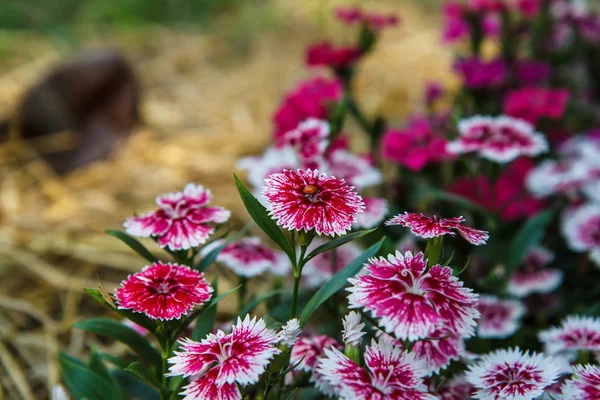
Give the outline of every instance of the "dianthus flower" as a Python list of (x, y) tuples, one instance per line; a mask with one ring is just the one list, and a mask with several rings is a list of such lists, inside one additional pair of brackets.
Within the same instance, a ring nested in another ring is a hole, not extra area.
[(457, 336), (447, 329), (443, 328), (439, 328), (430, 334), (427, 339), (420, 340), (415, 343), (411, 351), (415, 356), (416, 360), (421, 362), (423, 368), (428, 374), (437, 373), (448, 366), (452, 360), (458, 360), (465, 351), (465, 347), (464, 340), (459, 336)]
[(172, 263), (157, 262), (145, 267), (142, 271), (131, 275), (125, 280), (121, 282), (121, 287), (116, 290), (119, 309), (130, 309), (135, 312), (144, 314), (150, 318), (164, 320), (179, 319), (196, 305), (200, 305), (210, 300), (213, 289), (205, 279), (204, 274), (183, 266)]
[(358, 312), (350, 311), (343, 319), (343, 328), (342, 335), (345, 346), (352, 346), (357, 347), (361, 345), (362, 337), (367, 333), (363, 330), (365, 326), (365, 323), (361, 323), (361, 316)]
[(553, 160), (546, 160), (541, 163), (528, 174), (526, 180), (527, 189), (534, 195), (538, 197), (544, 197), (581, 188), (588, 183), (597, 177), (596, 173), (590, 164), (582, 160), (571, 160), (560, 162)]
[(297, 341), (302, 330), (300, 326), (298, 318), (293, 318), (286, 323), (282, 328), (280, 335), (280, 339), (281, 338), (279, 343), (285, 346), (290, 347), (294, 346)]
[(458, 60), (454, 66), (455, 71), (460, 74), (466, 87), (474, 89), (482, 88), (497, 87), (503, 85), (506, 79), (506, 66), (503, 60), (499, 60), (485, 61), (476, 57), (475, 57)]
[(362, 368), (338, 350), (333, 348), (325, 350), (326, 357), (320, 361), (317, 371), (322, 374), (323, 378), (336, 387), (336, 397), (342, 400), (395, 400), (399, 399), (422, 400), (433, 400), (437, 398), (427, 392), (427, 388), (423, 382), (424, 371), (420, 367), (419, 363), (414, 360), (414, 355), (407, 353), (396, 347), (390, 341), (384, 340), (377, 342), (373, 340), (370, 346), (365, 347), (365, 362), (366, 368)]
[[(300, 123), (295, 129), (283, 134), (278, 140), (278, 147), (283, 147), (288, 146), (292, 148), (297, 152), (304, 163), (314, 161), (320, 159), (324, 154), (328, 143), (328, 139), (330, 131), (330, 127), (327, 121), (313, 118), (310, 118)], [(273, 172), (282, 172), (280, 170)]]
[(556, 289), (562, 282), (563, 275), (561, 270), (546, 267), (554, 258), (554, 254), (547, 249), (542, 247), (536, 247), (527, 254), (523, 262), (523, 266), (518, 269), (512, 274), (507, 287), (507, 292), (512, 295), (521, 298), (534, 293), (548, 293)]
[(551, 64), (545, 62), (541, 62), (525, 60), (517, 61), (516, 68), (516, 72), (517, 78), (521, 84), (530, 85), (537, 84), (549, 78), (551, 74)]
[(153, 237), (158, 239), (158, 245), (163, 248), (167, 247), (172, 250), (186, 250), (204, 244), (215, 229), (213, 225), (227, 222), (231, 212), (221, 207), (209, 207), (208, 205), (212, 198), (210, 190), (206, 189), (201, 185), (196, 185), (189, 183), (182, 192), (171, 193), (155, 198), (159, 209), (137, 217), (128, 218), (124, 224), (127, 234), (139, 237)]
[(221, 252), (217, 255), (217, 261), (223, 264), (240, 276), (251, 277), (267, 272), (273, 273), (277, 275), (283, 275), (292, 268), (286, 255), (281, 252), (275, 251), (263, 244), (259, 238), (255, 237), (248, 237), (233, 242), (225, 246)]
[(480, 295), (478, 307), (481, 316), (477, 326), (477, 336), (481, 338), (495, 338), (500, 339), (508, 337), (515, 333), (521, 325), (521, 318), (525, 315), (526, 309), (518, 300), (501, 300), (494, 296), (486, 295)]
[(191, 383), (186, 386), (181, 394), (185, 396), (185, 400), (205, 399), (226, 400), (242, 400), (238, 385), (247, 385), (256, 383), (272, 357), (281, 352), (274, 344), (279, 340), (279, 335), (274, 331), (266, 328), (266, 323), (261, 319), (246, 317), (243, 321), (239, 318), (231, 333), (227, 334), (220, 330), (215, 334), (208, 334), (206, 338), (199, 342), (187, 338), (181, 341), (181, 351), (175, 352), (176, 356), (169, 359), (170, 367), (170, 376), (176, 376), (193, 377)]
[(350, 25), (358, 23), (364, 23), (371, 29), (377, 31), (390, 27), (397, 26), (399, 22), (399, 17), (395, 14), (386, 14), (375, 12), (364, 11), (359, 7), (337, 7), (335, 10), (335, 16), (341, 21)]
[(373, 317), (380, 318), (380, 325), (389, 333), (400, 339), (413, 341), (430, 337), (439, 326), (447, 327), (456, 335), (467, 337), (474, 335), (475, 319), (479, 317), (477, 309), (477, 295), (470, 289), (463, 287), (463, 283), (453, 276), (451, 268), (436, 265), (427, 270), (427, 262), (422, 252), (414, 256), (410, 251), (403, 254), (396, 252), (395, 256), (390, 254), (387, 258), (371, 258), (366, 267), (367, 274), (348, 279), (352, 286), (347, 289), (350, 293), (348, 297), (350, 308), (361, 308), (372, 313)]
[(590, 317), (572, 316), (568, 316), (559, 327), (554, 327), (540, 332), (538, 336), (540, 341), (544, 344), (546, 352), (550, 354), (567, 353), (579, 351), (583, 350), (588, 351), (600, 351), (600, 319)]
[(356, 221), (352, 226), (356, 228), (369, 229), (381, 224), (388, 212), (388, 203), (386, 199), (382, 198), (369, 197), (363, 199), (365, 206), (364, 212), (357, 215)]
[(300, 83), (299, 87), (293, 91), (287, 94), (283, 102), (276, 112), (273, 118), (276, 126), (274, 137), (277, 138), (289, 131), (294, 129), (303, 121), (309, 118), (314, 118), (326, 120), (329, 112), (328, 107), (329, 103), (335, 103), (341, 99), (342, 95), (342, 85), (338, 80), (318, 77)]
[[(355, 244), (350, 242), (333, 250), (321, 253), (316, 256), (306, 263), (303, 269), (302, 277), (308, 287), (313, 288), (319, 288), (341, 270), (361, 254), (361, 249)], [(325, 243), (325, 241), (319, 238), (315, 238), (308, 249), (311, 250)]]
[(441, 400), (465, 400), (470, 398), (475, 394), (475, 389), (473, 385), (466, 381), (465, 376), (460, 375), (451, 379), (451, 380), (435, 391), (435, 393), (439, 398)]
[(365, 155), (356, 155), (345, 149), (339, 148), (329, 152), (326, 157), (325, 164), (326, 171), (331, 175), (344, 180), (349, 184), (361, 189), (379, 184), (383, 181), (383, 176), (380, 170), (373, 165), (369, 157)]
[(422, 213), (418, 214), (406, 212), (385, 222), (385, 225), (390, 226), (396, 225), (410, 228), (412, 233), (420, 237), (428, 239), (448, 234), (454, 237), (455, 233), (454, 230), (458, 231), (461, 236), (470, 243), (474, 245), (481, 245), (485, 243), (489, 237), (488, 232), (463, 225), (464, 217), (444, 218), (436, 216), (430, 217), (426, 216)]
[(351, 46), (334, 47), (330, 42), (325, 41), (320, 43), (313, 45), (307, 49), (306, 56), (306, 64), (310, 66), (328, 66), (337, 69), (342, 69), (351, 67), (362, 55), (361, 49)]
[(591, 400), (596, 400), (600, 399), (600, 369), (596, 366), (588, 364), (584, 366), (580, 365), (575, 366), (575, 369), (573, 377), (565, 382), (565, 383), (561, 388), (562, 395), (564, 399)]
[(525, 120), (534, 124), (541, 118), (559, 119), (563, 116), (570, 97), (569, 91), (565, 89), (527, 88), (522, 88), (507, 93), (503, 105), (503, 110), (506, 115)]
[[(237, 163), (237, 168), (248, 171), (247, 178), (248, 182), (255, 188), (259, 188), (264, 184), (264, 180), (273, 174), (286, 170), (294, 170), (302, 167), (302, 161), (297, 151), (293, 148), (289, 146), (279, 146), (277, 147), (271, 147), (266, 150), (262, 156), (251, 156), (240, 159)], [(256, 193), (259, 200), (264, 201), (260, 193)]]
[(461, 120), (458, 125), (459, 137), (446, 145), (446, 150), (454, 154), (459, 154), (471, 152), (478, 152), (480, 156), (496, 162), (503, 163), (509, 162), (521, 156), (528, 156), (532, 157), (548, 151), (548, 144), (543, 134), (536, 132), (533, 126), (526, 121), (506, 116), (492, 117), (477, 116)]
[(513, 349), (501, 349), (483, 356), (479, 362), (468, 367), (466, 374), (467, 381), (475, 386), (479, 390), (473, 395), (473, 399), (490, 400), (531, 400), (543, 394), (544, 388), (555, 382), (559, 376), (558, 368), (550, 357), (546, 357), (542, 354), (523, 352), (518, 347)]
[(434, 132), (429, 121), (424, 118), (417, 118), (412, 121), (405, 130), (390, 130), (386, 132), (383, 138), (382, 143), (383, 157), (407, 168), (412, 171), (419, 171), (429, 164), (434, 163), (438, 163), (455, 157), (446, 151), (447, 140)]
[(444, 25), (443, 34), (443, 40), (447, 43), (452, 43), (467, 37), (470, 33), (470, 27), (465, 17), (466, 11), (466, 7), (461, 3), (457, 1), (446, 1), (443, 6)]
[(301, 361), (297, 368), (297, 369), (308, 372), (312, 371), (317, 366), (318, 358), (322, 355), (325, 348), (334, 347), (341, 348), (341, 345), (333, 338), (326, 335), (317, 335), (311, 336), (307, 335), (305, 336), (301, 336), (296, 342), (292, 350), (290, 357), (290, 364), (294, 365)]
[(314, 230), (318, 235), (341, 235), (351, 228), (352, 223), (356, 222), (356, 215), (364, 210), (364, 204), (361, 197), (342, 179), (338, 179), (311, 169), (304, 171), (286, 171), (272, 175), (266, 180), (263, 189), (263, 194), (268, 202), (270, 214), (280, 225), (289, 230), (306, 231)]
[(532, 160), (523, 157), (511, 162), (499, 175), (493, 184), (487, 175), (483, 174), (473, 177), (465, 177), (457, 179), (455, 183), (448, 187), (448, 191), (455, 194), (466, 198), (488, 210), (498, 214), (504, 221), (513, 221), (532, 216), (544, 208), (546, 204), (543, 200), (534, 197), (528, 193), (525, 187), (525, 181), (530, 172), (536, 167)]
[(577, 208), (573, 211), (567, 211), (563, 219), (561, 229), (564, 236), (570, 249), (576, 252), (590, 252), (590, 256), (596, 263), (600, 264), (600, 206), (593, 204), (587, 204)]

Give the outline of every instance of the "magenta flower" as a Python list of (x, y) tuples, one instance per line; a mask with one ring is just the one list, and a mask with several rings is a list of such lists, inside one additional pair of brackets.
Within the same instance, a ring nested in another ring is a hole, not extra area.
[(342, 69), (351, 67), (363, 54), (360, 48), (349, 46), (334, 47), (330, 42), (326, 41), (313, 45), (306, 50), (306, 64), (310, 66), (328, 66), (337, 69)]
[(414, 359), (414, 355), (409, 354), (394, 346), (390, 341), (382, 340), (378, 342), (372, 341), (370, 346), (365, 347), (365, 361), (366, 369), (359, 366), (335, 348), (325, 349), (326, 357), (319, 362), (317, 371), (329, 382), (334, 385), (337, 392), (335, 397), (344, 400), (395, 400), (399, 399), (422, 400), (436, 400), (434, 396), (427, 393), (427, 388), (423, 382), (424, 373)]
[(518, 347), (513, 349), (501, 349), (483, 356), (480, 362), (468, 367), (465, 378), (478, 389), (472, 398), (484, 400), (530, 400), (542, 395), (545, 388), (555, 382), (559, 376), (558, 369), (551, 358), (536, 353), (522, 352)]
[(501, 300), (494, 296), (486, 295), (480, 295), (479, 300), (478, 309), (481, 315), (477, 328), (477, 335), (481, 338), (491, 338), (500, 339), (508, 337), (515, 333), (520, 327), (522, 318), (526, 312), (525, 308), (518, 300)]
[(356, 215), (364, 210), (364, 204), (361, 197), (342, 179), (338, 179), (309, 169), (305, 171), (300, 170), (296, 172), (286, 170), (282, 173), (274, 174), (264, 181), (267, 185), (263, 187), (263, 194), (268, 202), (270, 213), (277, 223), (287, 229), (307, 232), (314, 229), (318, 235), (341, 235), (351, 228), (352, 223), (356, 222)]
[(440, 400), (465, 400), (471, 398), (475, 393), (475, 389), (473, 385), (466, 381), (465, 377), (461, 375), (453, 378), (450, 381), (440, 388), (436, 390), (436, 394)]
[(301, 336), (295, 344), (290, 355), (290, 365), (294, 365), (301, 361), (297, 368), (303, 371), (310, 372), (317, 366), (318, 360), (323, 354), (324, 349), (332, 347), (343, 348), (335, 339), (325, 335), (316, 335), (314, 336)]
[(461, 76), (466, 87), (475, 89), (482, 88), (498, 87), (505, 83), (507, 73), (504, 61), (500, 60), (485, 61), (476, 57), (467, 58), (457, 61), (454, 66), (455, 71)]
[(500, 174), (494, 183), (484, 174), (473, 177), (464, 177), (458, 179), (446, 189), (450, 192), (466, 198), (488, 210), (494, 212), (506, 221), (513, 221), (534, 215), (546, 206), (546, 202), (530, 195), (525, 187), (526, 180), (531, 171), (536, 167), (531, 159), (522, 157), (510, 163)]
[(499, 163), (507, 163), (521, 156), (528, 156), (532, 157), (548, 151), (548, 144), (543, 134), (536, 132), (533, 126), (526, 121), (506, 116), (492, 117), (477, 116), (461, 120), (458, 125), (459, 137), (455, 140), (447, 144), (446, 149), (449, 153), (458, 154), (473, 152), (478, 152), (480, 156)]
[(341, 21), (347, 24), (354, 24), (362, 21), (363, 15), (362, 9), (359, 7), (342, 7), (340, 6), (335, 9), (334, 13), (337, 18)]
[(541, 8), (542, 4), (542, 0), (517, 0), (517, 6), (518, 10), (525, 16), (529, 18), (532, 18), (536, 16)]
[(181, 351), (174, 353), (177, 355), (167, 360), (171, 364), (169, 376), (176, 376), (193, 377), (191, 383), (185, 387), (181, 395), (185, 396), (184, 400), (204, 399), (227, 400), (242, 400), (238, 385), (247, 385), (256, 383), (272, 357), (281, 352), (274, 344), (279, 340), (279, 336), (275, 331), (267, 329), (265, 323), (262, 319), (250, 319), (248, 315), (243, 321), (239, 318), (231, 333), (227, 334), (220, 330), (215, 334), (209, 334), (200, 343), (187, 338), (181, 341)]
[(431, 106), (440, 98), (444, 95), (445, 91), (443, 86), (439, 82), (435, 81), (431, 81), (427, 83), (425, 91), (425, 101), (426, 105)]
[(436, 330), (425, 339), (417, 341), (413, 346), (412, 351), (415, 355), (416, 360), (421, 362), (423, 368), (428, 374), (435, 373), (439, 373), (440, 369), (444, 369), (449, 365), (452, 360), (458, 360), (465, 351), (465, 347), (464, 340), (460, 337), (454, 335), (447, 329), (441, 328)]
[(452, 43), (467, 37), (470, 33), (470, 28), (466, 18), (466, 9), (464, 5), (457, 1), (448, 1), (444, 3), (443, 8), (444, 21), (443, 38), (444, 42), (448, 43)]
[(325, 165), (327, 172), (331, 175), (344, 180), (349, 184), (359, 189), (361, 189), (379, 184), (383, 181), (383, 176), (380, 170), (375, 167), (367, 156), (361, 155), (356, 155), (345, 149), (340, 148), (332, 151), (326, 156)]
[(540, 118), (560, 119), (563, 116), (570, 97), (570, 92), (566, 89), (525, 88), (521, 88), (507, 93), (503, 103), (503, 110), (506, 115), (525, 120), (534, 125)]
[(186, 266), (182, 266), (172, 263), (157, 262), (143, 268), (140, 272), (130, 275), (127, 279), (121, 282), (121, 287), (117, 289), (116, 293), (119, 309), (130, 309), (135, 312), (144, 314), (152, 319), (166, 320), (179, 319), (196, 305), (200, 305), (210, 300), (213, 289), (204, 278), (204, 274), (193, 270)]
[(587, 204), (577, 208), (573, 211), (567, 211), (563, 219), (561, 229), (563, 235), (566, 239), (570, 249), (576, 252), (590, 252), (591, 259), (598, 264), (600, 264), (600, 206), (593, 204)]
[(255, 237), (247, 237), (231, 243), (224, 247), (217, 257), (217, 261), (223, 264), (240, 276), (251, 277), (267, 272), (273, 273), (277, 275), (282, 275), (288, 272), (291, 268), (290, 262), (285, 254), (281, 252), (275, 251), (263, 244), (259, 238)]
[(600, 319), (590, 317), (572, 316), (568, 316), (559, 327), (555, 327), (542, 331), (538, 334), (539, 340), (544, 344), (546, 353), (555, 354), (566, 352), (574, 352), (582, 350), (591, 351), (600, 351)]
[(364, 213), (357, 214), (356, 221), (353, 225), (354, 228), (370, 229), (381, 224), (388, 212), (388, 204), (387, 200), (383, 198), (370, 197), (363, 199), (365, 207)]
[(328, 104), (338, 102), (342, 96), (342, 84), (337, 80), (318, 77), (300, 83), (299, 87), (293, 91), (287, 94), (283, 102), (273, 117), (276, 127), (274, 136), (277, 138), (287, 132), (294, 129), (303, 121), (309, 118), (315, 118), (323, 120), (327, 119), (329, 113), (328, 108)]
[(445, 327), (457, 335), (464, 337), (474, 336), (475, 319), (480, 316), (477, 307), (477, 295), (470, 289), (463, 287), (463, 283), (453, 276), (451, 268), (436, 265), (427, 270), (427, 261), (421, 252), (414, 256), (410, 251), (403, 254), (396, 252), (395, 256), (390, 254), (387, 258), (371, 258), (366, 267), (367, 274), (348, 279), (352, 286), (347, 289), (350, 293), (349, 297), (349, 308), (361, 308), (372, 313), (374, 317), (380, 318), (380, 323), (384, 330), (399, 339), (413, 341), (430, 337), (440, 325)]
[(521, 84), (526, 85), (534, 85), (546, 80), (550, 77), (551, 73), (551, 64), (545, 62), (541, 62), (526, 60), (522, 60), (517, 62), (516, 67), (516, 73), (517, 77)]
[(575, 366), (575, 369), (573, 377), (565, 382), (565, 383), (561, 388), (562, 395), (564, 399), (591, 400), (595, 400), (600, 399), (600, 367), (588, 364), (584, 366), (580, 365)]
[(464, 218), (462, 216), (451, 218), (444, 218), (436, 216), (430, 217), (426, 216), (422, 213), (418, 214), (406, 212), (404, 214), (400, 214), (390, 220), (386, 221), (384, 225), (391, 226), (396, 225), (410, 228), (411, 232), (416, 235), (428, 239), (448, 234), (454, 236), (456, 230), (465, 240), (474, 245), (481, 245), (485, 243), (489, 237), (488, 232), (463, 225)]
[[(321, 159), (323, 156), (327, 147), (330, 130), (329, 124), (325, 121), (313, 118), (310, 118), (300, 123), (295, 129), (283, 134), (278, 140), (278, 147), (288, 146), (292, 148), (297, 152), (304, 163)], [(281, 172), (281, 170), (273, 172)]]
[(420, 171), (426, 166), (431, 163), (438, 163), (455, 157), (446, 151), (447, 140), (434, 132), (429, 121), (423, 118), (417, 118), (412, 121), (405, 130), (390, 130), (385, 133), (382, 142), (382, 150), (384, 158), (392, 161), (413, 171)]
[(160, 209), (141, 216), (128, 218), (124, 224), (127, 234), (139, 237), (153, 237), (158, 238), (159, 247), (167, 247), (172, 250), (185, 250), (199, 246), (205, 243), (214, 230), (213, 224), (225, 223), (230, 218), (230, 211), (220, 207), (207, 207), (212, 198), (210, 190), (206, 189), (201, 185), (196, 185), (189, 183), (182, 192), (172, 193), (157, 197), (156, 202)]
[(538, 247), (531, 250), (526, 256), (523, 262), (523, 266), (514, 272), (509, 281), (507, 288), (507, 292), (516, 297), (522, 298), (534, 293), (550, 293), (562, 284), (563, 274), (561, 270), (546, 267), (554, 258), (554, 254), (547, 249), (542, 247)]
[[(350, 242), (333, 250), (319, 254), (309, 261), (304, 267), (302, 277), (307, 287), (312, 288), (319, 288), (352, 261), (361, 254), (361, 249), (355, 244)], [(319, 238), (315, 238), (311, 244), (309, 251), (325, 243), (325, 241)], [(332, 257), (332, 252), (335, 252), (335, 258)]]
[(336, 7), (334, 14), (339, 20), (349, 25), (360, 23), (366, 24), (371, 29), (375, 31), (379, 31), (385, 28), (390, 27), (397, 26), (399, 22), (399, 17), (395, 14), (386, 14), (375, 12), (366, 11), (358, 7)]

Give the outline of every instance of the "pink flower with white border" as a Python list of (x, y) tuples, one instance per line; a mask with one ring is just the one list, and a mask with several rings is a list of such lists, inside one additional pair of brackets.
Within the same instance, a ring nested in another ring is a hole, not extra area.
[(276, 251), (265, 245), (261, 241), (258, 237), (247, 237), (227, 244), (218, 255), (216, 260), (226, 266), (240, 276), (247, 277), (252, 277), (267, 272), (283, 275), (291, 270), (291, 265), (286, 255), (282, 252)]
[(501, 349), (483, 356), (479, 362), (469, 366), (465, 375), (468, 382), (474, 385), (478, 389), (473, 396), (474, 399), (489, 400), (531, 400), (543, 394), (545, 388), (555, 382), (558, 378), (558, 368), (550, 357), (546, 357), (542, 354), (523, 352), (518, 348)]
[(300, 156), (303, 162), (309, 162), (319, 160), (323, 155), (327, 147), (330, 130), (329, 122), (314, 118), (309, 118), (301, 123), (294, 129), (283, 134), (278, 140), (278, 147), (283, 147), (287, 146), (293, 148)]
[[(301, 167), (302, 163), (296, 150), (288, 146), (281, 147), (272, 147), (266, 150), (262, 156), (251, 156), (240, 159), (237, 164), (237, 168), (248, 171), (247, 178), (248, 182), (255, 188), (259, 188), (264, 184), (264, 180), (268, 178), (271, 174), (282, 172), (285, 170), (294, 170)], [(256, 197), (260, 200), (264, 200), (261, 195)]]
[(416, 360), (421, 362), (424, 370), (429, 374), (438, 373), (440, 369), (444, 369), (449, 365), (452, 360), (458, 360), (465, 353), (465, 347), (464, 340), (460, 337), (454, 335), (448, 330), (443, 328), (439, 328), (429, 335), (427, 339), (423, 339), (416, 342), (413, 347), (411, 352), (415, 354)]
[(585, 350), (586, 351), (600, 351), (600, 319), (591, 317), (585, 317), (573, 315), (563, 320), (561, 326), (555, 327), (542, 331), (538, 334), (538, 338), (544, 345), (545, 350), (548, 354), (569, 353)]
[(481, 338), (491, 338), (500, 339), (508, 337), (515, 333), (520, 327), (522, 317), (526, 314), (526, 309), (520, 301), (514, 300), (502, 300), (494, 296), (486, 295), (480, 295), (479, 300), (478, 309), (481, 315), (477, 328), (477, 335)]
[(428, 338), (440, 326), (444, 326), (458, 336), (469, 337), (474, 335), (475, 319), (479, 317), (477, 309), (477, 295), (470, 289), (463, 287), (463, 283), (453, 276), (451, 268), (436, 265), (427, 270), (427, 262), (422, 252), (414, 256), (410, 251), (403, 254), (397, 251), (395, 255), (390, 254), (387, 258), (372, 258), (366, 265), (366, 274), (348, 280), (353, 286), (347, 289), (350, 293), (349, 297), (349, 308), (361, 308), (372, 313), (373, 317), (380, 318), (380, 326), (398, 339), (413, 341)]
[(119, 309), (130, 309), (134, 312), (143, 313), (151, 319), (167, 320), (178, 319), (194, 308), (195, 305), (200, 305), (210, 300), (213, 289), (206, 280), (203, 273), (193, 270), (189, 267), (170, 263), (156, 262), (145, 267), (139, 272), (128, 276), (127, 280), (121, 281), (121, 287), (117, 289), (116, 294)]
[[(316, 256), (308, 262), (306, 264), (303, 269), (302, 279), (309, 288), (319, 288), (352, 261), (361, 254), (361, 249), (355, 243), (351, 242), (332, 250), (322, 253)], [(316, 237), (309, 248), (309, 251), (327, 242)], [(332, 252), (336, 255), (334, 259)]]
[(127, 234), (139, 237), (153, 237), (158, 238), (158, 245), (163, 248), (167, 247), (172, 250), (185, 250), (203, 245), (215, 229), (213, 225), (227, 222), (231, 212), (221, 207), (209, 207), (208, 205), (212, 198), (210, 190), (206, 189), (201, 185), (190, 184), (185, 187), (183, 192), (171, 193), (157, 197), (156, 201), (159, 209), (137, 217), (128, 218), (124, 224)]
[(567, 211), (564, 216), (561, 227), (562, 235), (566, 238), (568, 247), (575, 252), (590, 252), (590, 257), (595, 263), (600, 264), (600, 206), (595, 204), (586, 204), (572, 211)]
[(266, 328), (266, 323), (261, 319), (246, 317), (243, 321), (239, 318), (230, 335), (218, 330), (216, 334), (208, 334), (206, 338), (199, 342), (187, 338), (181, 341), (181, 351), (175, 351), (176, 355), (167, 361), (171, 364), (169, 376), (193, 377), (191, 383), (184, 387), (183, 395), (185, 400), (207, 399), (226, 400), (242, 400), (238, 385), (247, 385), (256, 383), (270, 361), (280, 351), (275, 345), (279, 339), (279, 335), (274, 331)]
[(474, 395), (475, 391), (475, 387), (473, 385), (466, 381), (465, 376), (460, 375), (453, 378), (439, 389), (435, 390), (435, 394), (439, 397), (440, 400), (465, 400), (470, 398)]
[(353, 225), (354, 228), (370, 229), (381, 224), (388, 212), (388, 203), (386, 199), (382, 198), (369, 197), (363, 199), (365, 206), (365, 211), (356, 216), (357, 221)]
[(326, 357), (320, 360), (317, 370), (325, 379), (333, 385), (337, 385), (336, 397), (342, 400), (396, 400), (400, 399), (421, 400), (436, 400), (435, 396), (427, 393), (427, 387), (423, 382), (424, 372), (412, 354), (407, 353), (393, 345), (391, 341), (383, 340), (377, 342), (373, 340), (370, 346), (365, 347), (365, 368), (358, 365), (335, 348), (325, 349)]
[(564, 399), (583, 400), (596, 400), (600, 399), (600, 368), (597, 366), (588, 364), (584, 366), (580, 365), (575, 366), (575, 371), (573, 377), (565, 382), (566, 383), (560, 388)]
[(548, 293), (556, 289), (562, 283), (563, 275), (562, 270), (551, 268), (546, 268), (546, 265), (553, 261), (554, 255), (551, 251), (543, 247), (539, 246), (531, 250), (526, 256), (523, 262), (523, 266), (513, 273), (508, 283), (507, 292), (516, 297), (522, 298), (535, 293), (543, 294)]
[(297, 369), (308, 372), (312, 371), (316, 366), (319, 358), (323, 353), (324, 349), (332, 347), (342, 348), (342, 346), (332, 337), (325, 335), (308, 335), (302, 336), (296, 341), (290, 356), (290, 365), (294, 365), (300, 362)]
[(560, 162), (553, 160), (546, 160), (541, 163), (528, 174), (526, 180), (526, 187), (532, 194), (538, 197), (545, 197), (559, 193), (566, 192), (580, 188), (593, 180), (596, 176), (594, 170), (587, 162), (580, 160), (575, 160)]
[(274, 174), (265, 180), (263, 194), (268, 202), (270, 214), (277, 223), (287, 229), (307, 232), (313, 230), (319, 235), (328, 235), (332, 236), (344, 234), (356, 220), (356, 215), (364, 210), (364, 204), (360, 195), (354, 191), (352, 186), (347, 185), (343, 179), (338, 179), (315, 170), (286, 171)]
[(379, 184), (383, 181), (383, 176), (380, 170), (373, 166), (369, 158), (365, 156), (360, 156), (352, 153), (344, 149), (338, 149), (330, 153), (326, 158), (326, 169), (330, 175), (343, 179), (349, 184), (361, 189)]
[(410, 228), (412, 233), (420, 237), (428, 239), (448, 234), (454, 237), (455, 233), (454, 230), (458, 231), (461, 236), (470, 243), (474, 245), (481, 245), (485, 243), (489, 237), (488, 232), (463, 225), (464, 220), (463, 216), (451, 218), (444, 218), (436, 216), (428, 217), (421, 213), (418, 214), (406, 212), (404, 214), (400, 214), (390, 220), (386, 221), (384, 225), (391, 226), (396, 225)]
[(481, 116), (476, 116), (459, 121), (458, 125), (459, 137), (446, 145), (446, 150), (453, 154), (460, 154), (472, 152), (478, 152), (481, 157), (500, 163), (507, 163), (521, 156), (528, 156), (532, 157), (548, 151), (548, 144), (543, 134), (535, 131), (535, 127), (526, 121), (506, 116), (493, 117)]

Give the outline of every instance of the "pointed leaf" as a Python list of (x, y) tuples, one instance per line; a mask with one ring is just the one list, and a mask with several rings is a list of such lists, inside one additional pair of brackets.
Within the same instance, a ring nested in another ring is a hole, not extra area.
[(234, 173), (235, 183), (245, 206), (251, 217), (265, 234), (274, 242), (291, 258), (293, 253), (292, 249), (283, 232), (270, 216), (267, 210), (251, 193), (244, 185)]
[(370, 247), (334, 276), (317, 291), (309, 301), (300, 316), (300, 325), (304, 326), (310, 317), (317, 308), (346, 285), (348, 278), (352, 277), (358, 273), (363, 267), (364, 263), (370, 258), (376, 256), (385, 239), (383, 238)]
[(106, 380), (112, 383), (112, 379), (100, 353), (98, 352), (96, 347), (94, 346), (92, 349), (88, 363), (89, 369), (97, 374)]
[(105, 318), (95, 318), (89, 320), (81, 321), (73, 324), (73, 327), (91, 332), (101, 336), (105, 336), (128, 345), (134, 351), (152, 365), (159, 369), (162, 362), (162, 358), (156, 349), (150, 345), (147, 340), (132, 329), (116, 321)]
[(98, 400), (127, 400), (127, 398), (120, 392), (118, 388), (91, 370), (84, 364), (63, 353), (59, 353), (59, 363), (61, 370), (61, 374), (68, 388), (76, 399), (80, 399), (84, 398)]
[(132, 363), (132, 362), (121, 357), (119, 357), (106, 353), (99, 353), (100, 357), (104, 360), (123, 370)]
[(307, 261), (313, 258), (317, 255), (334, 249), (342, 245), (366, 235), (376, 230), (378, 228), (372, 228), (372, 229), (355, 232), (339, 237), (324, 244), (318, 247), (311, 252), (305, 259)]
[(149, 332), (154, 333), (156, 329), (156, 324), (150, 319), (143, 314), (121, 309), (113, 309), (106, 301), (98, 289), (83, 288), (85, 289), (82, 289), (96, 300), (102, 304), (107, 305), (120, 316), (124, 317), (148, 330)]
[[(211, 307), (204, 311), (197, 319), (193, 330), (191, 336), (192, 340), (198, 341), (204, 338), (207, 334), (211, 332), (214, 326), (216, 318), (217, 310), (219, 308), (215, 307)], [(212, 284), (214, 291), (215, 295), (218, 294), (218, 279), (216, 279)]]
[(159, 260), (151, 254), (145, 247), (143, 244), (136, 239), (130, 236), (126, 233), (118, 230), (106, 230), (106, 233), (110, 235), (115, 237), (120, 240), (138, 254), (147, 260), (152, 263)]
[(133, 362), (124, 369), (138, 377), (145, 382), (154, 387), (160, 390), (164, 393), (168, 393), (171, 392), (163, 388), (161, 384), (154, 375), (151, 370), (144, 365), (138, 362)]

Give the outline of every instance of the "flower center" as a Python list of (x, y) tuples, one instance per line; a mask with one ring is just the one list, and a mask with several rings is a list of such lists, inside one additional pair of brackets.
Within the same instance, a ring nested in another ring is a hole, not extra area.
[(158, 294), (168, 294), (170, 291), (170, 287), (168, 283), (166, 282), (163, 282), (159, 283), (156, 289), (156, 290)]
[(317, 188), (315, 186), (311, 185), (308, 185), (304, 187), (303, 192), (305, 194), (314, 194), (317, 192)]
[(309, 201), (313, 203), (320, 201), (318, 189), (313, 185), (308, 185), (303, 188), (302, 192)]

